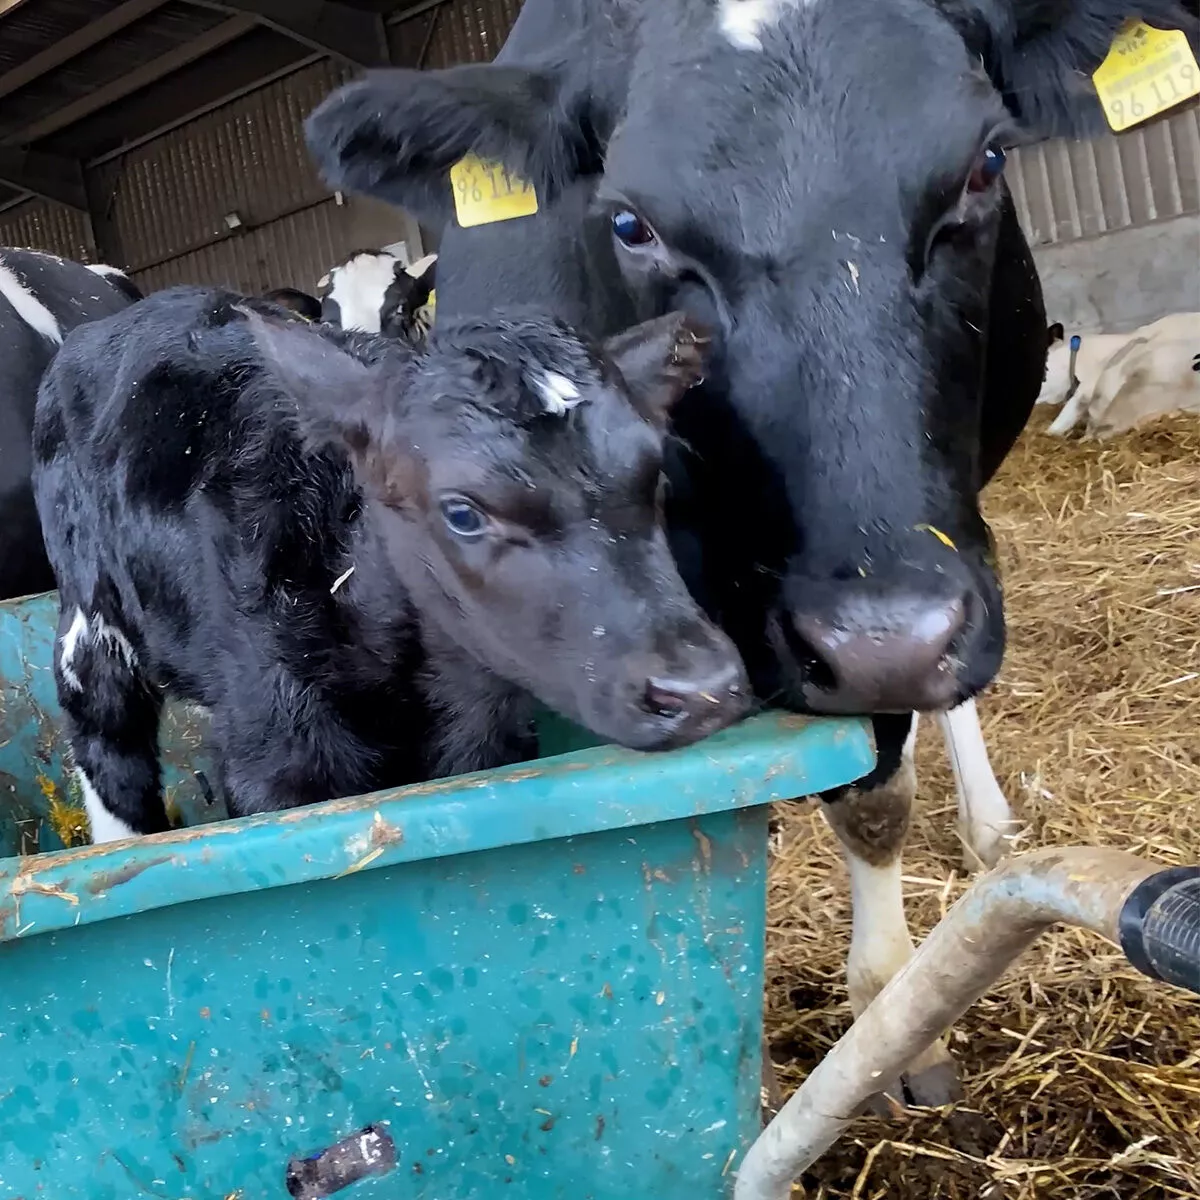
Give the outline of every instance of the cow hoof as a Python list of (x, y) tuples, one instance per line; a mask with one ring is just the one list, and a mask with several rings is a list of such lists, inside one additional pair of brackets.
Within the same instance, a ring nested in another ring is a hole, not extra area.
[(979, 826), (964, 833), (963, 868), (969, 874), (993, 868), (1008, 855), (1012, 848), (1018, 828), (1017, 823), (1013, 822), (1000, 827), (992, 825)]
[(913, 1063), (909, 1070), (898, 1080), (885, 1087), (867, 1102), (867, 1109), (877, 1115), (895, 1118), (903, 1117), (911, 1108), (939, 1108), (963, 1100), (964, 1092), (956, 1064), (942, 1045), (938, 1043)]

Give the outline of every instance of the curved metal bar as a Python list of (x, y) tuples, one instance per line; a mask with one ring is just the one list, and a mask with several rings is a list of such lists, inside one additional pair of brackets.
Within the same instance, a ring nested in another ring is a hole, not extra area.
[(1142, 883), (1159, 872), (1160, 867), (1128, 853), (1101, 848), (1056, 848), (1036, 851), (1009, 860), (978, 880), (927, 937), (912, 960), (895, 976), (833, 1048), (753, 1144), (738, 1174), (733, 1200), (788, 1200), (793, 1180), (835, 1142), (863, 1103), (878, 1090), (878, 1080), (895, 1077), (973, 1004), (1044, 930), (1058, 922), (1090, 930), (1120, 946), (1120, 924), (1126, 903)]

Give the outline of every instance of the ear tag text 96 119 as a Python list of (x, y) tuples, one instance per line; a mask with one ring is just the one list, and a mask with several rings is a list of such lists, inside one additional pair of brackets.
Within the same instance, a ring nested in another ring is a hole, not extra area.
[(1114, 131), (1120, 132), (1142, 123), (1195, 96), (1200, 94), (1200, 66), (1183, 30), (1159, 30), (1135, 19), (1126, 23), (1117, 34), (1107, 57), (1092, 77), (1108, 122)]
[(514, 175), (501, 164), (482, 160), (474, 155), (468, 155), (451, 167), (450, 174), (458, 225), (465, 228), (536, 214), (538, 207), (535, 189), (529, 182)]

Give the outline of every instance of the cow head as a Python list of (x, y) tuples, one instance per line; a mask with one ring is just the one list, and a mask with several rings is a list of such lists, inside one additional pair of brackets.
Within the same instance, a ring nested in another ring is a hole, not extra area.
[(410, 264), (404, 263), (398, 256), (387, 251), (358, 251), (329, 272), (318, 283), (321, 299), (321, 319), (340, 328), (383, 334), (409, 341), (420, 341), (429, 331), (422, 315), (435, 284), (436, 255), (428, 255)]
[[(1094, 127), (1099, 109), (1089, 81), (1124, 19), (1137, 12), (1159, 26), (1180, 27), (1190, 19), (1164, 0), (888, 0), (656, 0), (641, 6), (624, 56), (594, 49), (608, 35), (600, 18), (575, 47), (550, 48), (543, 67), (472, 66), (431, 73), (385, 72), (338, 91), (309, 120), (309, 141), (331, 183), (392, 199), (436, 219), (451, 211), (447, 169), (466, 152), (501, 159), (532, 182), (545, 205), (583, 173), (596, 171), (592, 220), (609, 225), (615, 269), (644, 316), (677, 308), (697, 315), (718, 332), (707, 395), (720, 397), (684, 433), (701, 445), (707, 428), (744, 434), (738, 476), (716, 481), (731, 537), (765, 549), (731, 576), (756, 579), (779, 693), (791, 704), (818, 711), (897, 711), (952, 707), (984, 687), (999, 669), (1004, 643), (1003, 601), (978, 491), (1025, 418), (1010, 420), (998, 447), (984, 422), (985, 376), (992, 382), (987, 405), (1033, 405), (1047, 333), (1035, 274), (1003, 266), (1027, 253), (1003, 179), (1006, 150), (1021, 132), (1048, 134)], [(1033, 358), (1015, 377), (1032, 380), (1032, 394), (1008, 397), (987, 359), (989, 339)]]
[(247, 313), (270, 372), (297, 404), (298, 419), (314, 444), (343, 444), (371, 506), (382, 552), (422, 615), (423, 625), (495, 673), (599, 734), (635, 748), (654, 749), (687, 744), (739, 718), (747, 709), (751, 690), (730, 640), (703, 617), (680, 579), (667, 544), (660, 511), (662, 447), (668, 409), (698, 375), (703, 343), (680, 315), (658, 318), (594, 349), (548, 317), (525, 317), (446, 325), (434, 331), (426, 353), (417, 358), (363, 337), (366, 362), (342, 335)]

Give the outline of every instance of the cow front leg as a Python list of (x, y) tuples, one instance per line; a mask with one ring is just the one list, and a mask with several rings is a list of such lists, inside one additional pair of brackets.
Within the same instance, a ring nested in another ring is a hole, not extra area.
[[(902, 855), (917, 786), (913, 753), (917, 723), (914, 715), (873, 717), (878, 759), (875, 771), (854, 786), (824, 796), (823, 812), (841, 842), (850, 877), (852, 904), (852, 934), (847, 973), (850, 1005), (856, 1019), (912, 956), (915, 950), (905, 917), (902, 882)], [(901, 1081), (881, 1080), (880, 1090), (897, 1102), (932, 1107), (950, 1103), (962, 1097), (956, 1066), (941, 1039), (911, 1063)]]
[(975, 701), (971, 700), (954, 709), (938, 715), (953, 771), (958, 799), (958, 825), (964, 848), (964, 866), (969, 871), (993, 867), (1009, 850), (1019, 825), (993, 772), (978, 717)]

